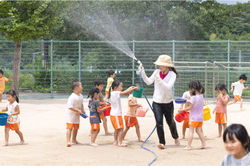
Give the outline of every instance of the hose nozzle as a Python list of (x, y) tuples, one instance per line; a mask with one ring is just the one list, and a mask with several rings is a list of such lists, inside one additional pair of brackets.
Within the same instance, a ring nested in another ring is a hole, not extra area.
[(136, 62), (140, 65), (138, 66), (142, 66), (142, 64), (140, 60), (139, 60)]

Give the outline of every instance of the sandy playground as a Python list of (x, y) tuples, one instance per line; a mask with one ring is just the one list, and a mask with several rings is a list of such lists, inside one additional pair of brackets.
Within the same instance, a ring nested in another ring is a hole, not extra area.
[[(20, 118), (21, 120), (21, 131), (23, 132), (26, 143), (25, 145), (18, 145), (19, 139), (15, 132), (10, 132), (10, 147), (0, 146), (0, 166), (82, 166), (86, 165), (97, 166), (143, 166), (150, 162), (155, 157), (151, 153), (140, 148), (140, 143), (138, 143), (134, 127), (130, 129), (126, 138), (128, 142), (129, 146), (125, 148), (116, 147), (112, 146), (113, 136), (104, 136), (103, 127), (97, 139), (98, 147), (92, 147), (88, 145), (90, 141), (89, 133), (90, 129), (89, 119), (81, 119), (81, 123), (78, 138), (82, 145), (75, 145), (69, 148), (65, 146), (65, 115), (64, 111), (66, 106), (66, 99), (49, 99), (47, 100), (22, 100), (20, 104), (21, 112)], [(165, 132), (167, 145), (167, 149), (161, 150), (157, 149), (158, 140), (156, 132), (155, 132), (145, 146), (156, 152), (158, 156), (157, 161), (152, 165), (159, 166), (209, 166), (220, 165), (226, 153), (224, 149), (222, 138), (217, 138), (217, 126), (214, 121), (214, 115), (211, 120), (205, 122), (203, 128), (204, 132), (207, 137), (207, 149), (203, 150), (199, 150), (200, 142), (196, 134), (192, 145), (194, 150), (188, 151), (183, 149), (187, 143), (187, 139), (181, 141), (181, 146), (175, 146), (167, 125), (165, 125)], [(249, 113), (250, 102), (244, 104), (245, 111), (239, 111), (239, 104), (228, 106), (228, 124), (233, 123), (242, 123), (248, 129), (250, 128)], [(141, 129), (142, 138), (145, 139), (154, 127), (155, 121), (151, 111), (143, 118), (138, 118)], [(4, 127), (0, 127), (0, 144), (4, 145)], [(127, 100), (122, 98), (123, 112), (127, 111)], [(179, 136), (181, 136), (182, 123), (177, 123)], [(108, 124), (110, 132), (114, 131), (108, 117)], [(147, 105), (145, 99), (139, 99), (139, 102)], [(2, 109), (6, 103), (6, 99), (0, 105)], [(88, 112), (86, 99), (85, 104), (85, 109)], [(215, 104), (209, 104), (212, 110)], [(175, 105), (175, 112), (179, 106)]]

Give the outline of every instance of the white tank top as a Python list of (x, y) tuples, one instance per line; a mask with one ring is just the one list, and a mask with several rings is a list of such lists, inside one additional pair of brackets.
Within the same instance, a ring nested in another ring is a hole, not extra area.
[[(7, 106), (8, 108), (8, 113), (11, 114), (15, 113), (15, 108), (18, 104), (19, 105), (16, 101), (15, 102), (11, 104), (8, 102)], [(9, 118), (8, 118), (7, 122), (10, 124), (12, 124), (19, 123), (19, 119), (18, 115), (13, 115)]]

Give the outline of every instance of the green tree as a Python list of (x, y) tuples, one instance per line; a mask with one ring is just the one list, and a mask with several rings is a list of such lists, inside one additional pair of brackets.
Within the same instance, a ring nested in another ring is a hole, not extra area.
[(63, 21), (60, 14), (64, 8), (62, 4), (63, 3), (52, 1), (0, 1), (0, 33), (3, 33), (6, 39), (11, 40), (15, 42), (13, 70), (13, 79), (12, 88), (18, 92), (19, 88), (19, 78), (22, 49), (22, 41), (26, 40), (35, 39), (40, 39), (50, 35), (50, 32), (54, 30), (63, 25)]

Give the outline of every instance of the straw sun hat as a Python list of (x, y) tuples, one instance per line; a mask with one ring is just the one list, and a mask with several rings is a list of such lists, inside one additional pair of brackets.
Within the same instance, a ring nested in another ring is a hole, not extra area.
[(156, 61), (154, 63), (155, 65), (162, 66), (171, 67), (175, 67), (172, 62), (171, 57), (167, 55), (160, 55)]

